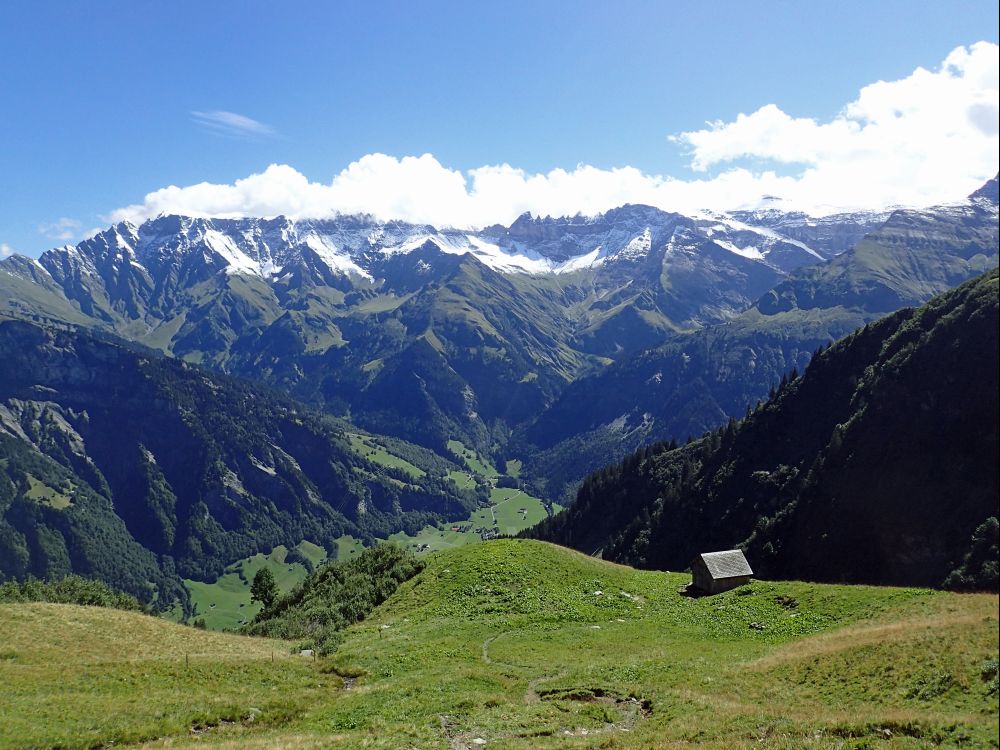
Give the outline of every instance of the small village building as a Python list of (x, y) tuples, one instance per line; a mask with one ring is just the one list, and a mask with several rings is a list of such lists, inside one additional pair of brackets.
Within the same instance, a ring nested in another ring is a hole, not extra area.
[(693, 578), (691, 587), (701, 593), (716, 594), (741, 586), (749, 582), (753, 573), (743, 552), (738, 550), (733, 550), (703, 553), (698, 555), (690, 562)]

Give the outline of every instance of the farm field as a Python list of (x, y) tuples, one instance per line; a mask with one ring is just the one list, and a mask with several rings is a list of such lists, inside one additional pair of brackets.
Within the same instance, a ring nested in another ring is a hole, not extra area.
[(447, 475), (460, 489), (474, 489), (476, 485), (476, 481), (473, 474), (471, 472), (463, 471), (450, 471)]
[[(400, 532), (388, 537), (390, 541), (420, 554), (454, 548), (480, 542), (482, 538), (477, 529), (493, 530), (500, 535), (513, 535), (539, 522), (549, 514), (541, 500), (527, 495), (521, 490), (493, 487), (490, 494), (491, 506), (477, 509), (468, 519), (438, 526), (428, 525), (416, 535), (410, 535)], [(562, 506), (554, 505), (553, 512), (559, 512)]]
[(342, 560), (349, 559), (350, 556), (359, 553), (364, 547), (363, 543), (350, 535), (343, 535), (336, 540), (336, 560)]
[[(493, 488), (491, 492), (492, 514), (500, 534), (505, 535), (513, 535), (536, 524), (548, 516), (544, 504), (539, 500), (526, 494), (521, 490), (506, 488)], [(561, 510), (561, 506), (554, 506), (553, 513)]]
[(0, 698), (15, 720), (0, 722), (0, 747), (86, 747), (147, 741), (146, 747), (512, 748), (855, 748), (991, 747), (997, 739), (997, 596), (959, 595), (926, 590), (759, 581), (719, 596), (691, 599), (677, 594), (687, 575), (627, 569), (536, 541), (499, 540), (429, 555), (427, 567), (363, 622), (347, 630), (343, 644), (331, 657), (315, 661), (292, 655), (298, 644), (199, 631), (137, 614), (61, 605), (0, 605)]
[(347, 436), (353, 449), (374, 463), (391, 468), (399, 469), (416, 478), (425, 476), (426, 472), (408, 461), (391, 453), (373, 437), (355, 433), (348, 433)]
[(488, 461), (484, 459), (475, 451), (465, 446), (461, 441), (455, 440), (449, 440), (447, 444), (448, 449), (461, 461), (464, 463), (471, 472), (488, 479), (493, 479), (497, 478), (498, 474), (497, 470)]
[[(286, 562), (288, 551), (285, 546), (279, 545), (268, 555), (259, 554), (236, 562), (226, 568), (226, 572), (213, 583), (208, 583), (185, 579), (184, 583), (190, 593), (196, 612), (192, 620), (203, 619), (207, 628), (214, 630), (232, 629), (253, 618), (260, 609), (260, 605), (250, 600), (250, 585), (260, 568), (266, 567), (270, 569), (280, 590), (285, 593), (307, 576), (306, 566), (298, 562)], [(297, 547), (298, 551), (316, 566), (327, 558), (325, 551), (319, 546), (304, 540)], [(179, 619), (181, 613), (176, 609), (171, 612), (172, 619)], [(345, 551), (355, 546), (351, 542), (345, 542)]]

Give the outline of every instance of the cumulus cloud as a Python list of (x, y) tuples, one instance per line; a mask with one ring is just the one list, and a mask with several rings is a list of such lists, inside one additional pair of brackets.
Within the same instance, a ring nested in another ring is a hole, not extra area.
[(720, 165), (748, 158), (803, 167), (796, 180), (797, 200), (810, 206), (881, 206), (898, 203), (917, 204), (953, 199), (995, 174), (998, 157), (998, 46), (981, 42), (954, 50), (934, 72), (920, 67), (905, 79), (869, 84), (829, 122), (791, 116), (772, 103), (749, 115), (741, 114), (732, 122), (713, 122), (706, 129), (675, 135), (672, 140), (689, 149), (694, 170), (703, 172)]
[(527, 210), (537, 215), (595, 214), (626, 203), (647, 203), (667, 210), (728, 209), (755, 207), (767, 196), (782, 196), (784, 208), (824, 214), (839, 210), (882, 208), (892, 205), (926, 205), (960, 198), (994, 175), (998, 159), (998, 46), (984, 42), (955, 49), (935, 71), (919, 68), (902, 80), (869, 84), (829, 122), (792, 116), (773, 103), (704, 129), (671, 136), (671, 141), (688, 151), (694, 176), (683, 178), (647, 174), (632, 166), (605, 170), (585, 165), (533, 174), (507, 164), (487, 165), (464, 172), (446, 167), (431, 155), (396, 157), (378, 153), (362, 156), (326, 183), (312, 181), (288, 165), (273, 164), (262, 172), (228, 184), (202, 183), (184, 187), (171, 186), (149, 193), (142, 202), (113, 211), (105, 219), (139, 222), (162, 213), (223, 217), (287, 215), (292, 218), (318, 218), (343, 213), (370, 213), (377, 217), (460, 227), (509, 222)]
[(669, 210), (692, 211), (707, 207), (736, 208), (756, 205), (762, 195), (791, 194), (797, 182), (792, 178), (776, 176), (773, 172), (753, 173), (743, 168), (730, 170), (714, 178), (683, 180), (648, 175), (633, 167), (605, 170), (582, 164), (572, 170), (555, 169), (545, 174), (532, 174), (505, 164), (477, 168), (465, 173), (445, 167), (430, 154), (397, 158), (383, 154), (369, 154), (348, 166), (327, 184), (312, 182), (289, 165), (272, 164), (264, 171), (228, 184), (202, 183), (185, 187), (170, 186), (148, 194), (143, 202), (115, 210), (103, 218), (113, 222), (127, 220), (137, 223), (164, 213), (226, 218), (284, 215), (294, 219), (365, 213), (384, 220), (397, 219), (440, 226), (469, 227), (509, 222), (525, 211), (542, 216), (591, 215), (628, 203), (645, 203)]
[(17, 251), (7, 243), (0, 243), (0, 259), (4, 259), (11, 256)]
[(49, 239), (65, 242), (68, 242), (78, 238), (80, 231), (82, 225), (80, 221), (67, 217), (62, 217), (53, 222), (39, 225), (37, 231)]
[(270, 126), (241, 114), (219, 110), (215, 111), (191, 111), (192, 120), (205, 129), (218, 134), (239, 137), (272, 135), (275, 131)]

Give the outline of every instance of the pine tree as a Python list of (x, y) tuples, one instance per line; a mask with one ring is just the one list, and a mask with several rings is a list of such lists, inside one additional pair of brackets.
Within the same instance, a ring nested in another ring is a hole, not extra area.
[(259, 570), (254, 577), (251, 587), (251, 601), (257, 601), (261, 603), (265, 609), (270, 608), (278, 596), (279, 591), (273, 575), (269, 568), (265, 567)]

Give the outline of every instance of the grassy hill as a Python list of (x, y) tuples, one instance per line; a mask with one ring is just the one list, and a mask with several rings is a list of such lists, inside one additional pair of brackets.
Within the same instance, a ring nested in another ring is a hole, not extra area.
[(290, 653), (290, 644), (194, 630), (150, 616), (95, 607), (39, 603), (0, 605), (0, 697), (3, 707), (0, 723), (0, 748), (83, 748), (133, 743), (169, 735), (185, 737), (193, 730), (227, 722), (253, 721), (264, 724), (288, 718), (306, 696), (320, 692), (330, 679), (318, 674), (311, 661)]
[(149, 747), (354, 748), (707, 748), (996, 746), (998, 728), (996, 679), (998, 598), (909, 589), (760, 581), (716, 597), (689, 599), (676, 593), (688, 575), (628, 569), (541, 542), (503, 540), (428, 555), (427, 566), (365, 621), (347, 630), (343, 644), (331, 659), (314, 661), (289, 654), (290, 643), (196, 631), (135, 614), (55, 605), (0, 605), (0, 700), (13, 720), (0, 722), (0, 746), (74, 748), (150, 739)]
[(186, 579), (184, 583), (191, 597), (191, 613), (186, 619), (181, 606), (175, 606), (171, 613), (173, 619), (192, 621), (203, 620), (207, 628), (215, 630), (233, 629), (253, 618), (260, 609), (260, 603), (251, 600), (250, 590), (252, 581), (259, 570), (266, 567), (271, 570), (280, 591), (286, 592), (302, 581), (313, 567), (326, 559), (326, 551), (306, 540), (291, 551), (283, 545), (277, 546), (268, 554), (259, 553), (229, 565), (222, 576), (212, 583)]

